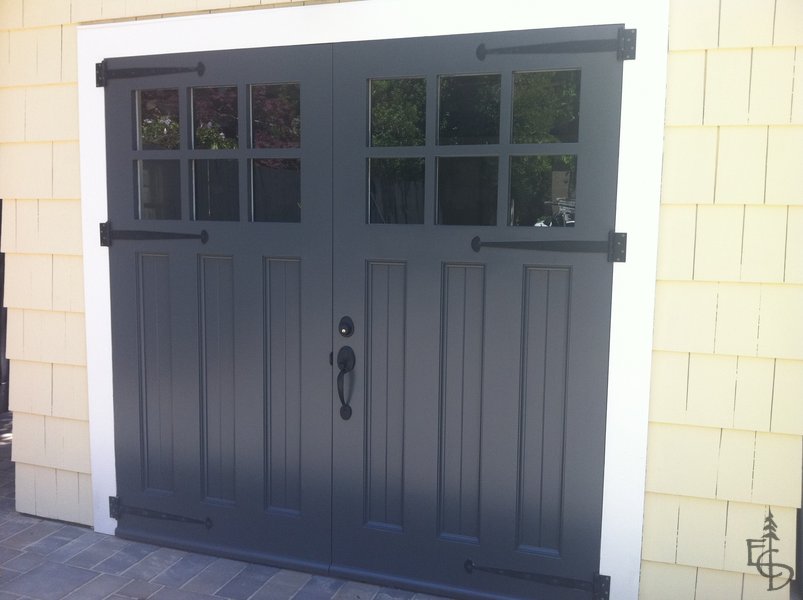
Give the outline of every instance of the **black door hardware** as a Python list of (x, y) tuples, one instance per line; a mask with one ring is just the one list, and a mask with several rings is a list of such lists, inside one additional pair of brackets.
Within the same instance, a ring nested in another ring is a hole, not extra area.
[(190, 72), (197, 72), (199, 76), (203, 76), (205, 70), (205, 66), (201, 61), (192, 67), (155, 67), (145, 68), (141, 67), (133, 68), (122, 68), (112, 69), (108, 68), (107, 60), (104, 59), (102, 62), (96, 63), (96, 87), (105, 87), (106, 83), (111, 79), (124, 79), (174, 74)]
[(476, 50), (476, 57), (483, 62), (488, 55), (497, 54), (569, 54), (607, 52), (617, 52), (617, 60), (634, 60), (636, 55), (636, 47), (637, 29), (620, 28), (616, 38), (553, 42), (497, 48), (487, 48), (484, 43), (479, 45)]
[(120, 520), (124, 514), (128, 514), (148, 518), (181, 522), (191, 524), (197, 524), (202, 525), (207, 529), (211, 529), (213, 525), (211, 518), (201, 519), (157, 511), (140, 507), (125, 505), (119, 497), (109, 497), (109, 516), (116, 520)]
[(471, 248), (478, 253), (483, 247), (494, 248), (501, 248), (525, 250), (535, 250), (557, 252), (590, 253), (606, 253), (608, 257), (608, 262), (626, 262), (626, 251), (627, 233), (610, 232), (607, 241), (580, 240), (551, 240), (529, 241), (482, 241), (478, 235), (471, 240)]
[(356, 362), (356, 358), (353, 349), (349, 346), (344, 346), (340, 348), (337, 357), (337, 365), (339, 369), (337, 380), (337, 388), (339, 399), (341, 404), (340, 411), (340, 415), (343, 420), (349, 420), (352, 415), (352, 409), (349, 403), (345, 398), (345, 393), (344, 389), (345, 383), (344, 379), (346, 374), (354, 369)]
[(591, 592), (591, 600), (609, 600), (610, 590), (610, 576), (602, 575), (597, 573), (593, 575), (591, 581), (547, 575), (538, 573), (520, 571), (479, 565), (469, 558), (464, 563), (464, 569), (470, 574), (479, 571), (496, 575), (526, 580), (536, 583)]
[(196, 239), (200, 240), (202, 244), (206, 244), (209, 238), (208, 232), (204, 230), (196, 234), (191, 233), (135, 230), (114, 230), (109, 220), (104, 223), (100, 223), (100, 245), (107, 247), (111, 246), (113, 240), (152, 240), (175, 239)]
[(342, 337), (350, 337), (354, 332), (354, 324), (352, 319), (348, 316), (343, 316), (339, 322), (338, 331)]

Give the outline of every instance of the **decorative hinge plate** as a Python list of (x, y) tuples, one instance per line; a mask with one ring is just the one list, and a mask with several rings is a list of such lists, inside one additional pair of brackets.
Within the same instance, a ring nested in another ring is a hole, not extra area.
[(198, 62), (194, 67), (137, 67), (112, 69), (108, 68), (107, 60), (105, 59), (99, 63), (96, 63), (96, 87), (104, 87), (110, 79), (123, 79), (164, 75), (194, 72), (198, 73), (199, 77), (204, 75), (205, 70), (205, 66), (202, 62)]
[(618, 37), (618, 45), (617, 58), (622, 61), (627, 60), (634, 60), (636, 57), (636, 50), (637, 30), (623, 28), (619, 30)]
[(121, 517), (120, 507), (120, 502), (118, 497), (109, 496), (109, 514), (110, 518), (117, 520)]
[(111, 244), (111, 225), (109, 221), (99, 223), (100, 245), (103, 247), (109, 247)]
[(627, 233), (609, 232), (608, 249), (608, 262), (626, 262), (627, 238)]
[(593, 575), (592, 583), (593, 587), (592, 596), (592, 600), (610, 600), (610, 584), (611, 580), (610, 576), (602, 575), (598, 573)]
[(211, 529), (213, 525), (212, 521), (209, 517), (202, 519), (158, 511), (139, 507), (124, 505), (119, 497), (109, 497), (109, 514), (111, 518), (119, 520), (126, 514), (147, 518), (180, 522), (185, 523), (202, 525), (207, 529)]

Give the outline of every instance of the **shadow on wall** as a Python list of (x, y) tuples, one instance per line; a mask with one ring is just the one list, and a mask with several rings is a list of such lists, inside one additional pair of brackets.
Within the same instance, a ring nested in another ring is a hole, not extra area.
[[(0, 252), (0, 413), (4, 413), (8, 411), (9, 407), (9, 362), (6, 356), (6, 340), (7, 310), (4, 304), (4, 268), (5, 258), (4, 253)], [(0, 199), (0, 231), (2, 231), (2, 215), (3, 201)]]

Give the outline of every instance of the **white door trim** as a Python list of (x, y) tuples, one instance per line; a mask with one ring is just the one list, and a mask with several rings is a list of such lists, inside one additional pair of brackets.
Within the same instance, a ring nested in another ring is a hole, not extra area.
[(113, 534), (115, 521), (108, 517), (108, 496), (116, 495), (108, 251), (99, 246), (98, 224), (107, 219), (104, 100), (103, 88), (95, 88), (95, 64), (108, 57), (363, 40), (616, 23), (638, 30), (637, 59), (625, 62), (618, 185), (617, 231), (628, 232), (627, 263), (615, 265), (614, 271), (600, 572), (612, 577), (612, 598), (637, 599), (640, 564), (658, 220), (662, 152), (669, 0), (562, 0), (366, 0), (356, 2), (222, 13), (84, 26), (78, 32), (80, 144), (90, 429), (94, 522), (95, 530)]

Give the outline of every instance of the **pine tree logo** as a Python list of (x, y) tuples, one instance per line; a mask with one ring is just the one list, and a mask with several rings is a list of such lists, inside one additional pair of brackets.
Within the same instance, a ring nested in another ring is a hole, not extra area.
[[(769, 583), (768, 591), (780, 590), (790, 583), (794, 576), (794, 569), (786, 564), (775, 562), (774, 556), (779, 550), (775, 546), (780, 540), (776, 532), (778, 527), (770, 508), (764, 521), (763, 536), (759, 539), (747, 539), (748, 559), (748, 566), (754, 566), (760, 575), (768, 579)], [(754, 550), (761, 550), (757, 557), (754, 557)]]

